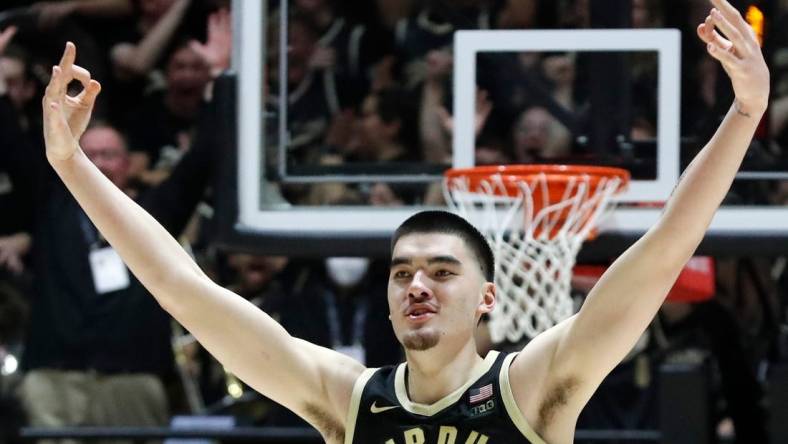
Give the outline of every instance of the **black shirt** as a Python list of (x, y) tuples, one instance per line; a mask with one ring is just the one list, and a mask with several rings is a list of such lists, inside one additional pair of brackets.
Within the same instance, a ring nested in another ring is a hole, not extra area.
[[(95, 290), (89, 262), (89, 251), (96, 242), (102, 245), (89, 221), (86, 230), (84, 213), (59, 180), (53, 180), (50, 189), (42, 198), (36, 217), (32, 255), (35, 278), (31, 317), (21, 366), (26, 369), (94, 370), (104, 373), (146, 373), (165, 374), (171, 370), (173, 362), (170, 341), (170, 318), (142, 285), (132, 275), (128, 288), (101, 294)], [(209, 122), (218, 117), (204, 112), (201, 117), (207, 137), (197, 137), (193, 148), (187, 153), (167, 180), (157, 187), (141, 194), (137, 202), (174, 235), (182, 231), (213, 175), (219, 159)]]
[(509, 382), (508, 369), (516, 354), (505, 355), (492, 350), (482, 363), (474, 370), (473, 375), (465, 385), (430, 406), (409, 401), (406, 387), (407, 365), (366, 370), (356, 383), (353, 392), (346, 430), (345, 444), (403, 444), (415, 442), (429, 444), (444, 443), (499, 444), (526, 443), (545, 444), (531, 428), (516, 405)]
[(0, 215), (0, 237), (22, 231), (29, 231), (33, 212), (34, 192), (39, 164), (43, 158), (39, 145), (35, 144), (29, 134), (24, 132), (18, 122), (19, 117), (7, 96), (3, 95), (0, 99)]
[[(149, 168), (153, 169), (158, 166), (171, 168), (180, 157), (176, 154), (181, 152), (178, 138), (181, 133), (190, 134), (194, 127), (196, 119), (188, 119), (177, 116), (169, 111), (165, 103), (165, 91), (161, 90), (149, 94), (142, 103), (129, 117), (126, 131), (129, 138), (130, 151), (145, 152), (149, 159)], [(168, 159), (162, 159), (163, 155)]]

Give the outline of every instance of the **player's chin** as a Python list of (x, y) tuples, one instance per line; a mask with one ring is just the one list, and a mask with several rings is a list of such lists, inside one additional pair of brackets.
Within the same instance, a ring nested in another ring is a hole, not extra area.
[(432, 348), (439, 344), (441, 334), (439, 332), (433, 329), (425, 328), (406, 332), (402, 338), (402, 343), (405, 349), (413, 351), (424, 351)]

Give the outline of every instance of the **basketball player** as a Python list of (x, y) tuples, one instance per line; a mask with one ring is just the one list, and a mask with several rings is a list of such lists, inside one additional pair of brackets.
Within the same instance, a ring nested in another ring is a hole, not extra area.
[[(492, 255), (482, 236), (463, 220), (444, 213), (420, 213), (404, 223), (394, 236), (388, 295), (391, 323), (406, 352), (407, 362), (397, 367), (370, 371), (349, 357), (292, 337), (271, 318), (240, 297), (213, 283), (158, 223), (107, 180), (82, 152), (78, 144), (100, 86), (84, 69), (74, 65), (75, 47), (69, 43), (46, 91), (43, 105), (47, 158), (92, 220), (161, 305), (198, 338), (226, 367), (258, 391), (289, 408), (317, 428), (328, 443), (437, 444), (571, 443), (578, 414), (602, 380), (624, 357), (652, 319), (686, 261), (691, 257), (732, 181), (768, 102), (769, 74), (755, 36), (738, 12), (724, 0), (712, 0), (714, 8), (697, 30), (710, 55), (721, 63), (732, 82), (736, 100), (715, 135), (689, 166), (668, 203), (659, 222), (613, 264), (591, 292), (580, 312), (534, 339), (518, 354), (503, 355), (492, 351), (484, 359), (477, 354), (473, 334), (479, 318), (494, 309), (496, 298)], [(75, 78), (86, 87), (77, 97), (66, 96), (66, 85)]]

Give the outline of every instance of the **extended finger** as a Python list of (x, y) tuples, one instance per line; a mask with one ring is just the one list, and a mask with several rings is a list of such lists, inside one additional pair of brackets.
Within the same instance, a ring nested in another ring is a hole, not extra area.
[(713, 43), (707, 43), (707, 50), (710, 55), (722, 63), (724, 67), (731, 67), (736, 65), (741, 61), (733, 52), (720, 47)]
[(749, 33), (749, 25), (743, 18), (738, 10), (726, 0), (711, 0), (711, 2), (722, 14), (730, 23), (733, 26), (742, 34)]
[(72, 65), (71, 74), (72, 79), (76, 79), (82, 84), (83, 88), (87, 88), (91, 80), (91, 76), (90, 72), (86, 69), (80, 66), (76, 65)]
[(736, 49), (742, 55), (749, 52), (751, 48), (750, 46), (750, 42), (745, 39), (741, 32), (737, 28), (733, 26), (727, 18), (720, 13), (717, 9), (713, 9), (711, 13), (711, 17), (716, 27), (722, 31), (728, 38)]
[(713, 41), (713, 37), (714, 25), (710, 15), (708, 15), (705, 19), (704, 23), (700, 24), (697, 29), (699, 37), (706, 43), (710, 43)]
[(52, 73), (48, 84), (45, 90), (45, 100), (61, 100), (65, 93), (67, 82), (65, 79), (65, 75), (59, 66), (53, 66)]
[(101, 90), (101, 86), (99, 82), (91, 79), (83, 90), (78, 96), (73, 99), (76, 104), (83, 107), (88, 107), (92, 106)]
[(75, 60), (76, 54), (76, 49), (75, 45), (71, 42), (67, 42), (62, 56), (58, 66), (65, 72), (68, 72), (71, 68)]
[(713, 25), (708, 25), (704, 23), (698, 26), (698, 34), (701, 39), (707, 44), (713, 44), (727, 51), (731, 48), (733, 44), (722, 36), (715, 30), (714, 31)]

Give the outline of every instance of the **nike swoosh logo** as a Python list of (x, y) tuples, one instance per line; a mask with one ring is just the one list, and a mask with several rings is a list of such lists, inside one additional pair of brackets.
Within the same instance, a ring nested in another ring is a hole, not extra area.
[(400, 406), (392, 406), (378, 407), (376, 404), (376, 400), (371, 407), (370, 410), (373, 414), (375, 414), (379, 413), (398, 408)]

